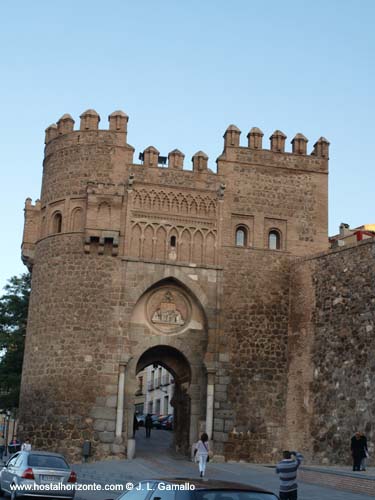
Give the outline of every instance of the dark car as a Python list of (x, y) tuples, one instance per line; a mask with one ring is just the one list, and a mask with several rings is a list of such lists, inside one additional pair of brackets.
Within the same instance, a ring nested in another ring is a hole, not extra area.
[(134, 484), (134, 488), (119, 496), (116, 500), (278, 500), (278, 496), (271, 492), (254, 486), (223, 481), (186, 478), (169, 479), (155, 479), (145, 480), (139, 483)]
[(156, 429), (161, 429), (161, 424), (162, 420), (167, 416), (163, 415), (152, 415), (152, 427)]
[(173, 422), (174, 420), (173, 415), (169, 415), (163, 419), (161, 423), (161, 428), (167, 430), (173, 430)]

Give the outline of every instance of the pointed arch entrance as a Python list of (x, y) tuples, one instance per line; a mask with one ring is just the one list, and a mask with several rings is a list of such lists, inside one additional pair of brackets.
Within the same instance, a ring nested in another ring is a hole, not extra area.
[(207, 373), (204, 361), (206, 356), (208, 339), (206, 316), (201, 303), (193, 292), (179, 280), (170, 277), (153, 284), (141, 294), (133, 309), (129, 331), (129, 335), (132, 347), (131, 357), (127, 363), (125, 382), (125, 417), (128, 446), (135, 446), (133, 427), (135, 395), (138, 389), (137, 374), (149, 365), (165, 367), (172, 375), (175, 381), (175, 390), (171, 403), (174, 409), (175, 423), (174, 441), (177, 451), (188, 453), (193, 442), (197, 440), (199, 432), (206, 428), (207, 389)]
[(149, 366), (162, 366), (172, 374), (174, 381), (174, 392), (171, 401), (171, 406), (173, 407), (174, 425), (174, 445), (176, 450), (186, 453), (190, 447), (190, 424), (191, 398), (189, 392), (191, 381), (191, 368), (187, 359), (180, 351), (173, 347), (165, 345), (158, 345), (151, 348), (144, 352), (138, 361), (136, 368), (136, 375)]

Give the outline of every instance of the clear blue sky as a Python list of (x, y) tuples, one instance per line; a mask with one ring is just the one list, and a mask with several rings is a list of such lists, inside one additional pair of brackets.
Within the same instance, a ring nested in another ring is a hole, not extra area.
[(338, 224), (343, 221), (353, 226), (375, 221), (373, 144), (374, 140), (375, 44), (375, 1), (363, 0), (266, 0), (223, 0), (129, 1), (65, 0), (61, 2), (25, 1), (3, 2), (0, 8), (1, 86), (1, 230), (0, 288), (13, 275), (25, 270), (20, 260), (24, 199), (29, 196), (34, 200), (39, 197), (42, 168), (44, 129), (68, 111), (79, 124), (79, 115), (88, 108), (95, 108), (102, 117), (101, 126), (106, 129), (108, 113), (121, 108), (130, 115), (128, 141), (139, 151), (152, 144), (164, 155), (176, 147), (186, 153), (185, 164), (189, 165), (192, 154), (201, 148), (210, 156), (211, 169), (222, 150), (222, 135), (228, 125), (234, 122), (242, 131), (242, 144), (246, 145), (246, 135), (253, 125), (263, 129), (268, 148), (268, 138), (275, 129), (282, 129), (288, 136), (288, 143), (298, 131), (309, 139), (309, 151), (321, 134), (331, 142), (329, 219), (331, 235), (336, 232)]

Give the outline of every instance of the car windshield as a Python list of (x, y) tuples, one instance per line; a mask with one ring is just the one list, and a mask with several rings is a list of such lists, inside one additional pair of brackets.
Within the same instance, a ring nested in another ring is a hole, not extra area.
[(266, 493), (253, 491), (245, 491), (225, 490), (221, 490), (196, 490), (194, 493), (194, 500), (277, 500), (276, 496), (270, 493)]
[(69, 469), (67, 462), (61, 457), (42, 455), (34, 454), (30, 454), (28, 458), (28, 465), (32, 467), (48, 468), (53, 469)]

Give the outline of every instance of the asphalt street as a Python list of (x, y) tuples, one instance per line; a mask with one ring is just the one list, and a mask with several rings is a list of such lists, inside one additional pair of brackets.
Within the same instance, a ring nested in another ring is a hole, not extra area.
[[(150, 439), (145, 439), (144, 430), (140, 429), (137, 434), (137, 454), (135, 460), (114, 460), (83, 464), (75, 464), (73, 468), (77, 472), (79, 484), (84, 488), (91, 488), (94, 483), (102, 491), (79, 491), (76, 495), (76, 500), (97, 500), (114, 499), (120, 494), (112, 491), (106, 491), (105, 488), (125, 488), (127, 483), (135, 483), (140, 480), (155, 478), (182, 477), (191, 478), (198, 477), (198, 469), (196, 464), (172, 451), (172, 445), (173, 433), (162, 430), (153, 430)], [(241, 463), (208, 463), (206, 478), (232, 481), (259, 486), (277, 493), (279, 481), (273, 468), (264, 466)], [(299, 481), (299, 500), (368, 500), (375, 497), (375, 491), (373, 496), (343, 491), (328, 487), (304, 483)]]

